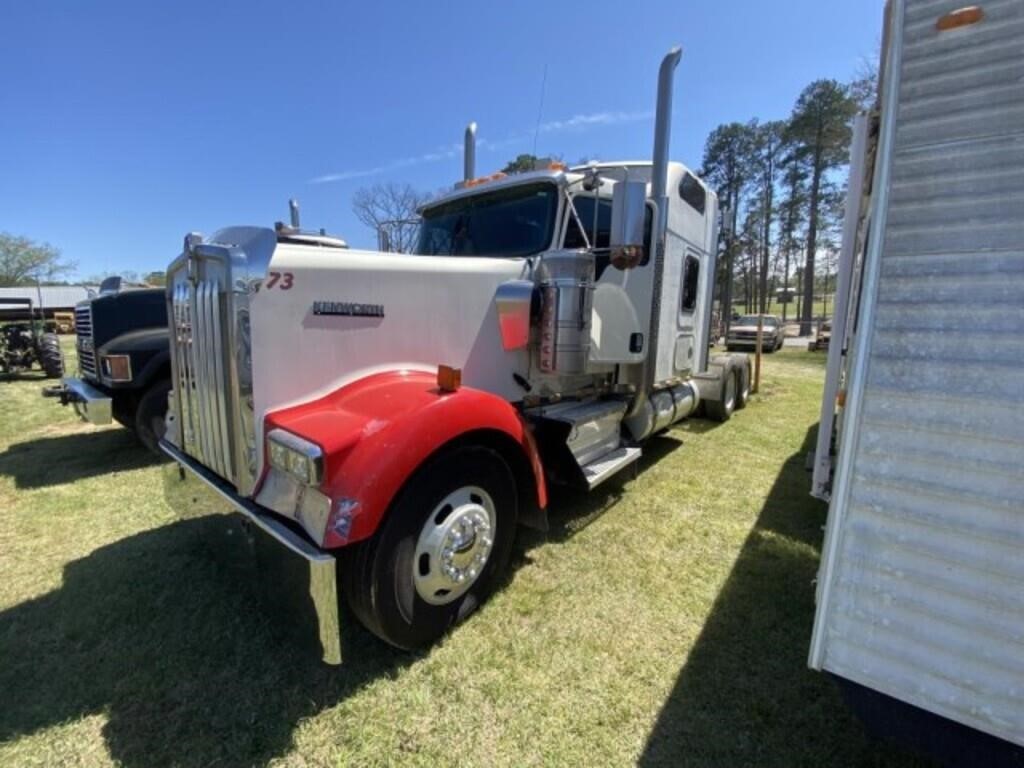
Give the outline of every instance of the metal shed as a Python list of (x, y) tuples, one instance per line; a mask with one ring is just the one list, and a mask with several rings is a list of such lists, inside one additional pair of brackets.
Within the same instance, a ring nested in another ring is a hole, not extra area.
[[(994, 0), (964, 9), (964, 0), (894, 0), (888, 8), (877, 137), (862, 119), (852, 171), (844, 249), (849, 309), (835, 320), (846, 327), (833, 337), (815, 476), (815, 494), (830, 499), (809, 665), (897, 700), (1016, 745), (1024, 745), (1024, 219), (1024, 0)], [(845, 406), (838, 415), (834, 455), (828, 449), (836, 393), (845, 394)]]
[[(52, 311), (73, 311), (78, 302), (86, 300), (90, 294), (90, 286), (24, 286), (20, 287), (0, 287), (0, 299), (26, 299), (31, 301), (33, 311), (38, 312), (41, 306), (47, 316), (52, 316)], [(5, 308), (0, 305), (0, 318), (5, 319), (17, 319), (26, 314), (20, 307), (16, 310), (12, 307)]]

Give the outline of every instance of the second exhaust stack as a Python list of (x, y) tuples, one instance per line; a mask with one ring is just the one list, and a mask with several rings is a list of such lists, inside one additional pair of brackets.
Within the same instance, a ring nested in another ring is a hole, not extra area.
[(477, 124), (471, 121), (466, 128), (464, 138), (464, 181), (468, 181), (475, 178), (475, 162), (476, 136)]

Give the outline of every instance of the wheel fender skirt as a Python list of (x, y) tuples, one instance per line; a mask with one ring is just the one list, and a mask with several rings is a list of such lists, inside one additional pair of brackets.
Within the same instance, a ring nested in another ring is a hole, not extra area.
[(517, 410), (503, 398), (465, 386), (451, 392), (440, 392), (434, 374), (416, 371), (396, 371), (375, 374), (347, 385), (319, 399), (266, 414), (265, 434), (277, 427), (319, 445), (324, 455), (323, 479), (319, 489), (332, 500), (322, 546), (330, 549), (370, 537), (376, 530), (391, 503), (408, 478), (438, 449), (473, 432), (498, 433), (506, 444), (513, 443), (521, 449), (532, 471), (536, 497), (523, 507), (546, 508), (547, 492), (542, 465), (531, 433)]

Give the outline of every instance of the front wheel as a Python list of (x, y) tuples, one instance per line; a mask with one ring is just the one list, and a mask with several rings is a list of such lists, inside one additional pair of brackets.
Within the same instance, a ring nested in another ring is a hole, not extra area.
[(516, 485), (508, 465), (497, 452), (481, 446), (466, 446), (448, 450), (431, 460), (413, 476), (394, 503), (376, 534), (340, 556), (342, 584), (351, 609), (367, 628), (388, 643), (404, 649), (424, 648), (436, 642), (447, 630), (470, 615), (492, 592), (508, 561), (514, 537), (517, 515)]
[(134, 416), (134, 432), (141, 443), (154, 455), (163, 456), (158, 445), (159, 441), (164, 435), (168, 396), (171, 387), (170, 380), (161, 380), (152, 385), (140, 398)]

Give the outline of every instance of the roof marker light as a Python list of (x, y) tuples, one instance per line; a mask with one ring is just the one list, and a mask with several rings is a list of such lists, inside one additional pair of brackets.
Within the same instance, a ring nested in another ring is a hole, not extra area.
[(959, 8), (939, 17), (936, 23), (936, 29), (940, 32), (971, 25), (981, 21), (984, 17), (984, 13), (981, 7), (976, 5)]

